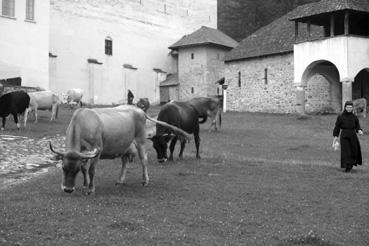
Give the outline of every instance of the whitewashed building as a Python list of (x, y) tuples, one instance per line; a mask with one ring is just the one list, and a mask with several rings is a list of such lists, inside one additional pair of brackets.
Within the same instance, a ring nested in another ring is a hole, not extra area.
[(0, 80), (16, 80), (23, 86), (30, 86), (48, 89), (49, 85), (49, 60), (48, 56), (49, 48), (49, 16), (50, 2), (47, 0), (2, 0), (0, 3)]
[(84, 102), (99, 104), (110, 104), (126, 102), (128, 88), (132, 91), (136, 99), (146, 96), (153, 103), (159, 103), (160, 98), (159, 83), (166, 78), (166, 74), (173, 73), (176, 69), (176, 64), (169, 52), (168, 47), (185, 34), (193, 31), (202, 25), (216, 27), (217, 0), (123, 0), (119, 1), (97, 0), (92, 1), (74, 0), (51, 0), (50, 18), (50, 89), (59, 92), (64, 92), (71, 88), (80, 88), (84, 90)]

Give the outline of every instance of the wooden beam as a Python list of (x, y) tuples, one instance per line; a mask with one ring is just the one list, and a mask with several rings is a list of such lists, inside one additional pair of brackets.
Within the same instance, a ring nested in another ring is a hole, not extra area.
[(333, 37), (334, 35), (334, 29), (335, 23), (334, 14), (331, 14), (330, 19), (330, 36)]
[(348, 35), (349, 33), (349, 12), (347, 11), (345, 11), (344, 24), (344, 35)]
[(297, 20), (295, 22), (295, 42), (298, 38), (298, 31), (299, 33), (298, 27), (299, 29), (299, 24)]

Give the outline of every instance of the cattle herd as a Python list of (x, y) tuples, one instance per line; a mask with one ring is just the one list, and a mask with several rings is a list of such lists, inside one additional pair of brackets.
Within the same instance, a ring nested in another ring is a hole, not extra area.
[[(127, 169), (127, 163), (137, 156), (142, 166), (143, 185), (147, 185), (149, 181), (147, 166), (148, 160), (145, 147), (146, 139), (150, 139), (157, 154), (158, 161), (163, 162), (167, 160), (173, 160), (173, 151), (177, 140), (181, 145), (179, 159), (183, 158), (183, 152), (186, 144), (190, 140), (193, 133), (196, 150), (196, 158), (200, 158), (199, 150), (200, 140), (199, 133), (200, 129), (199, 124), (206, 122), (209, 117), (212, 122), (209, 131), (218, 129), (216, 120), (219, 119), (219, 128), (221, 124), (221, 107), (219, 99), (215, 97), (200, 97), (181, 102), (172, 101), (162, 106), (156, 119), (149, 116), (146, 112), (150, 106), (149, 100), (145, 98), (139, 99), (136, 105), (121, 105), (113, 107), (99, 108), (82, 108), (82, 100), (83, 92), (77, 89), (67, 91), (62, 101), (59, 96), (49, 91), (26, 92), (22, 91), (15, 91), (4, 94), (0, 98), (0, 115), (2, 119), (2, 130), (4, 130), (7, 116), (12, 115), (19, 130), (18, 116), (23, 115), (25, 128), (29, 112), (34, 112), (35, 122), (37, 124), (37, 110), (51, 110), (50, 120), (56, 120), (58, 113), (59, 105), (64, 102), (78, 104), (80, 107), (74, 111), (66, 132), (66, 150), (61, 150), (49, 142), (50, 150), (56, 155), (56, 159), (62, 160), (63, 179), (61, 186), (63, 191), (70, 193), (75, 190), (75, 182), (78, 172), (82, 172), (84, 184), (88, 195), (95, 192), (94, 178), (95, 174), (95, 167), (99, 159), (111, 159), (120, 158), (122, 163), (120, 175), (115, 184), (124, 184)], [(154, 134), (147, 134), (146, 120), (156, 123)], [(167, 155), (168, 143), (170, 152), (169, 159)]]

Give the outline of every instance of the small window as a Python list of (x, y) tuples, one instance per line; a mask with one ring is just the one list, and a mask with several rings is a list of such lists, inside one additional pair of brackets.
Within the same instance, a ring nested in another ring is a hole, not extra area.
[(106, 37), (105, 42), (105, 54), (108, 55), (112, 55), (112, 41), (111, 37)]
[(238, 72), (238, 86), (241, 87), (241, 72)]
[(194, 59), (194, 53), (191, 53), (191, 59)]
[(194, 91), (194, 88), (192, 86), (191, 88), (191, 92), (193, 95)]
[(266, 86), (268, 83), (268, 70), (266, 67), (264, 70), (264, 82)]
[(34, 0), (26, 0), (26, 19), (29, 20), (34, 20)]
[(220, 91), (218, 86), (217, 91), (217, 95), (219, 95)]
[(14, 17), (15, 15), (15, 0), (2, 0), (2, 12), (1, 12), (3, 16), (5, 16)]

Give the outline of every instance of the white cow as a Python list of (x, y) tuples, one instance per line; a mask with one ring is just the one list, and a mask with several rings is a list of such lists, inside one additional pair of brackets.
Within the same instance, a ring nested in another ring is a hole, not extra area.
[(50, 110), (51, 112), (51, 117), (50, 119), (51, 121), (56, 119), (60, 102), (59, 97), (54, 93), (50, 91), (38, 91), (36, 92), (32, 92), (28, 93), (30, 97), (30, 103), (25, 115), (24, 124), (26, 125), (28, 114), (30, 112), (34, 111), (35, 119), (35, 123), (37, 123), (38, 119), (37, 111), (40, 110)]
[(66, 100), (68, 104), (72, 104), (75, 103), (81, 107), (82, 105), (83, 90), (78, 88), (74, 88), (67, 91), (66, 96)]

